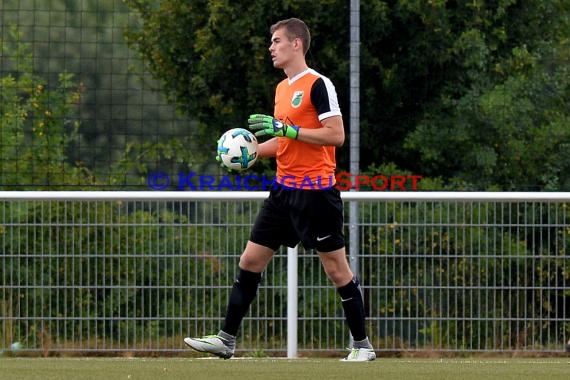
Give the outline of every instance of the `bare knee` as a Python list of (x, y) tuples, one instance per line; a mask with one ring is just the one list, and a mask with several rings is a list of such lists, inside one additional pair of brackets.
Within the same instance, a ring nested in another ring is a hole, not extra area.
[(352, 271), (350, 269), (346, 270), (340, 270), (326, 271), (327, 275), (329, 278), (337, 288), (345, 285), (351, 281), (353, 277)]
[(319, 253), (319, 255), (323, 268), (329, 279), (333, 282), (336, 287), (340, 287), (345, 285), (352, 280), (353, 274), (347, 262), (344, 249), (335, 252), (327, 253)]
[(263, 272), (272, 258), (274, 254), (273, 250), (267, 247), (248, 241), (245, 249), (240, 258), (239, 267), (246, 270), (257, 273)]

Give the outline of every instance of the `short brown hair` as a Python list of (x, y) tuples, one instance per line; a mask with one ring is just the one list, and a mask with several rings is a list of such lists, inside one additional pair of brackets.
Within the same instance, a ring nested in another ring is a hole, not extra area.
[(297, 18), (289, 18), (278, 22), (271, 26), (270, 33), (273, 34), (277, 30), (282, 28), (286, 28), (286, 34), (290, 41), (293, 41), (296, 37), (302, 40), (303, 46), (303, 50), (304, 54), (306, 54), (310, 46), (311, 39), (309, 30), (306, 24), (301, 20)]

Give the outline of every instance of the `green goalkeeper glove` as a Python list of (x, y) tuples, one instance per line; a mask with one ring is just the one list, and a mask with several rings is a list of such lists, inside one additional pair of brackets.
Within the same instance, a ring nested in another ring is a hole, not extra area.
[(259, 114), (254, 114), (249, 116), (248, 123), (250, 129), (256, 131), (254, 136), (262, 136), (266, 135), (274, 137), (287, 137), (293, 139), (297, 139), (299, 131), (299, 127), (294, 125), (288, 125), (271, 116)]

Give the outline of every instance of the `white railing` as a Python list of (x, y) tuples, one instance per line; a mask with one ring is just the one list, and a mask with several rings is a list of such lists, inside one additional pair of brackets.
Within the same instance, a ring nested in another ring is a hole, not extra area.
[[(0, 191), (0, 200), (118, 200), (163, 201), (170, 200), (174, 201), (189, 200), (254, 200), (265, 199), (269, 193), (262, 191), (258, 192), (236, 191)], [(362, 191), (350, 191), (341, 193), (344, 200), (349, 201), (381, 200), (386, 201), (468, 201), (523, 202), (541, 201), (548, 202), (566, 202), (570, 200), (570, 192), (452, 192), (444, 191), (422, 192), (418, 191), (396, 192)]]

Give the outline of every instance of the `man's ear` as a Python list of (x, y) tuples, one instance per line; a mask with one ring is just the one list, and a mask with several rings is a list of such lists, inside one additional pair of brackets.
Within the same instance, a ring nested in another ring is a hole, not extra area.
[(294, 47), (297, 49), (303, 48), (301, 46), (301, 40), (299, 38), (295, 38), (294, 41)]

